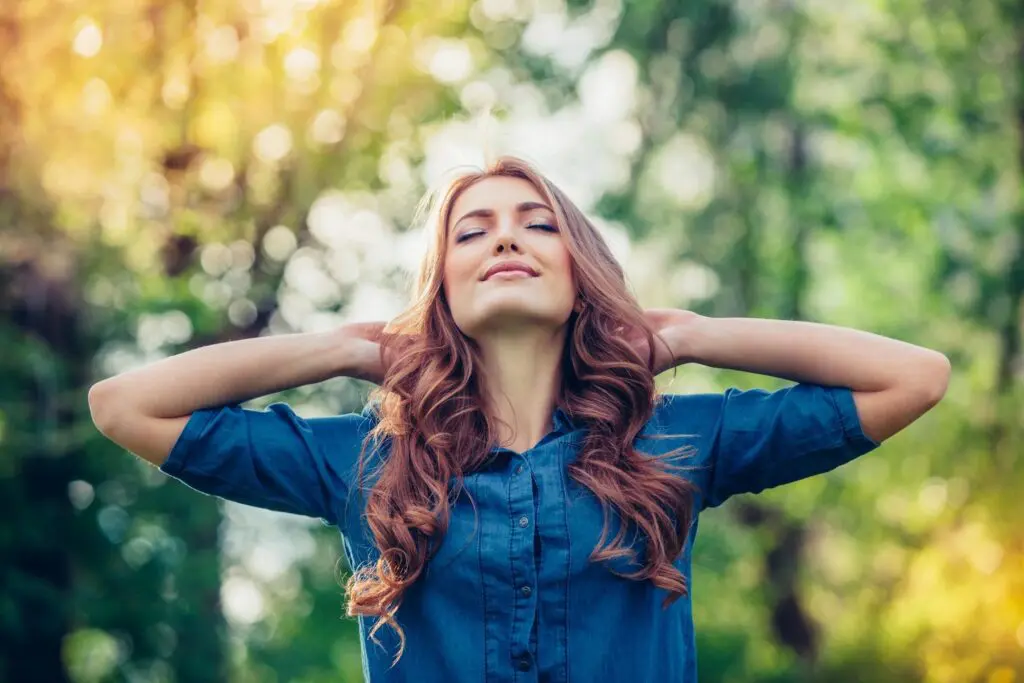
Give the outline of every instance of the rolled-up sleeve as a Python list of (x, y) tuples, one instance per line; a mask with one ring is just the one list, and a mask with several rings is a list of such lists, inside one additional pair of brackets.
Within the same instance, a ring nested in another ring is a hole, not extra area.
[(233, 405), (204, 409), (193, 413), (160, 470), (198, 491), (247, 505), (322, 519), (331, 524), (338, 524), (339, 512), (344, 509), (367, 427), (367, 418), (358, 414), (303, 419), (285, 403), (273, 403), (265, 410), (252, 410)]
[(742, 390), (730, 388), (722, 396), (721, 408), (713, 435), (710, 457), (711, 470), (705, 504), (709, 507), (718, 505), (734, 494), (753, 493), (829, 471), (881, 445), (864, 433), (850, 389), (809, 384), (797, 384), (771, 392), (762, 389)]

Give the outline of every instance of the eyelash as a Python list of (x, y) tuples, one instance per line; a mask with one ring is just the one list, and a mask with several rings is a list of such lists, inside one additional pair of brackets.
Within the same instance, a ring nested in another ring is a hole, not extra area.
[[(530, 224), (525, 227), (528, 228), (538, 228), (542, 229), (546, 232), (557, 233), (558, 229), (550, 224), (542, 223), (537, 224)], [(456, 239), (456, 243), (461, 243), (480, 235), (484, 232), (477, 230), (479, 231), (467, 232), (462, 234)]]

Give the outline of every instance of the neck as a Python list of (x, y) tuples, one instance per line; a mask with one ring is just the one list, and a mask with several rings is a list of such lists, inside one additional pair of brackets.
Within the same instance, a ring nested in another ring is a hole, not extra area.
[(557, 330), (543, 329), (531, 329), (511, 334), (507, 331), (477, 340), (481, 350), (487, 379), (486, 386), (488, 405), (499, 426), (498, 440), (502, 446), (520, 452), (531, 448), (549, 431), (561, 383), (561, 364), (566, 331), (564, 327)]

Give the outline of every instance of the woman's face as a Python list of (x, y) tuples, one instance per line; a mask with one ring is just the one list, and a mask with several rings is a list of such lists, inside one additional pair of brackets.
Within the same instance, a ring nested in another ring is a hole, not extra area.
[(577, 300), (571, 258), (551, 207), (530, 182), (520, 178), (493, 176), (477, 182), (462, 192), (453, 205), (448, 225), (447, 246), (444, 263), (444, 288), (453, 318), (463, 333), (472, 338), (489, 332), (539, 326), (556, 329), (566, 323)]

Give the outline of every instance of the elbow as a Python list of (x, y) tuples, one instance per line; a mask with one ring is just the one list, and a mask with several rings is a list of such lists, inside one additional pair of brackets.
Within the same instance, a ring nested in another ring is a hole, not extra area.
[(103, 380), (90, 387), (87, 398), (91, 418), (98, 431), (109, 438), (117, 411), (114, 407), (115, 400), (112, 387), (109, 380)]
[(932, 351), (927, 362), (919, 372), (919, 382), (923, 389), (925, 398), (930, 408), (939, 403), (946, 394), (951, 374), (951, 363), (947, 356), (939, 352)]

